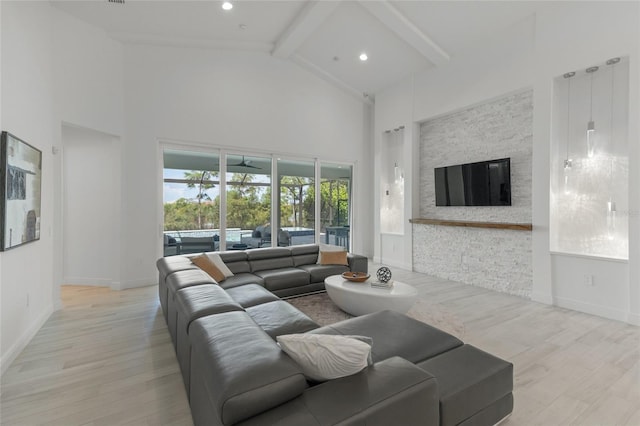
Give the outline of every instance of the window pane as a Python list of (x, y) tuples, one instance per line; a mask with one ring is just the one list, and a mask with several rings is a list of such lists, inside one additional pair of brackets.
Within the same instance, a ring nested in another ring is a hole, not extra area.
[(226, 250), (264, 247), (271, 246), (271, 159), (267, 157), (232, 155), (228, 155), (226, 179), (227, 190), (226, 225)]
[(219, 155), (215, 153), (207, 153), (173, 150), (164, 150), (163, 191), (164, 217), (164, 256), (179, 254), (217, 250), (219, 235)]
[(321, 166), (321, 182), (320, 186), (321, 196), (321, 236), (326, 244), (332, 244), (342, 246), (349, 249), (350, 231), (350, 211), (352, 166), (348, 165), (329, 164), (323, 163)]
[(279, 228), (277, 244), (281, 246), (308, 244), (315, 242), (315, 166), (313, 161), (278, 160), (279, 188), (279, 216), (278, 220)]

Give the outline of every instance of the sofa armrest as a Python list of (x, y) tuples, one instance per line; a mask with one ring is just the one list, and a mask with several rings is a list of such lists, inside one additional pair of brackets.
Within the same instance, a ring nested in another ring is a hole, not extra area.
[(364, 256), (352, 253), (348, 253), (347, 260), (349, 265), (349, 269), (353, 272), (368, 272), (368, 258)]
[(417, 425), (428, 426), (439, 424), (439, 397), (437, 381), (433, 376), (403, 358), (394, 357), (377, 363), (354, 375), (326, 382), (307, 389), (302, 395), (280, 406), (245, 421), (242, 425), (252, 425), (277, 424), (281, 426), (356, 424), (379, 425), (390, 425), (395, 424), (407, 426)]

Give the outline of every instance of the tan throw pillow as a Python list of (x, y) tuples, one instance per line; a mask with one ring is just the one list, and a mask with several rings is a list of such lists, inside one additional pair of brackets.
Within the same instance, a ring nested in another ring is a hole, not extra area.
[(206, 255), (213, 264), (224, 274), (225, 278), (228, 278), (234, 276), (232, 272), (223, 261), (218, 253), (207, 253)]
[(347, 251), (330, 251), (328, 252), (320, 251), (320, 265), (343, 265), (348, 266), (347, 255)]
[(198, 256), (191, 259), (192, 263), (194, 264), (211, 276), (218, 283), (222, 281), (226, 278), (224, 274), (209, 258), (206, 254), (202, 254)]
[(318, 258), (316, 263), (321, 265), (321, 253), (324, 252), (334, 252), (338, 251), (339, 252), (346, 251), (346, 248), (339, 246), (328, 244), (319, 243), (319, 251)]

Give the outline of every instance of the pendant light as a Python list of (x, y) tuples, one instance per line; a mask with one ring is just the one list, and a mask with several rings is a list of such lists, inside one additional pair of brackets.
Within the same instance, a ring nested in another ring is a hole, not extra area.
[(593, 74), (600, 68), (597, 66), (586, 68), (586, 72), (590, 75), (590, 118), (587, 124), (586, 139), (587, 137), (587, 154), (589, 158), (593, 157), (595, 145), (595, 123), (593, 119)]
[(569, 175), (572, 169), (572, 160), (569, 156), (570, 138), (570, 120), (571, 116), (570, 112), (571, 98), (571, 78), (575, 76), (575, 72), (568, 72), (563, 75), (564, 78), (567, 79), (567, 83), (568, 87), (567, 92), (567, 119), (566, 136), (565, 140), (566, 144), (566, 154), (563, 167), (564, 171), (564, 188), (566, 194), (569, 190)]
[(566, 156), (564, 162), (564, 169), (567, 170), (572, 168), (572, 161), (569, 157), (570, 128), (570, 115), (571, 93), (571, 80), (568, 80), (572, 77), (575, 76), (575, 72), (564, 73), (563, 78), (568, 79), (567, 102), (567, 121), (566, 144)]
[[(614, 89), (615, 75), (614, 77), (615, 65), (620, 61), (620, 57), (610, 59), (605, 63), (611, 66), (611, 94), (610, 117), (610, 146), (613, 147), (614, 133)], [(607, 233), (610, 240), (614, 239), (616, 224), (616, 204), (611, 193), (607, 205)], [(610, 168), (610, 189), (614, 188), (613, 182), (614, 170), (614, 161), (612, 157)]]

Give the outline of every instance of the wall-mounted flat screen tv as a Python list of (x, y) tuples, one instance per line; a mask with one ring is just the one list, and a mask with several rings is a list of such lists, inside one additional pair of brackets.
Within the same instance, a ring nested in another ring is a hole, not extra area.
[(510, 157), (494, 160), (434, 168), (435, 180), (436, 206), (511, 206)]

